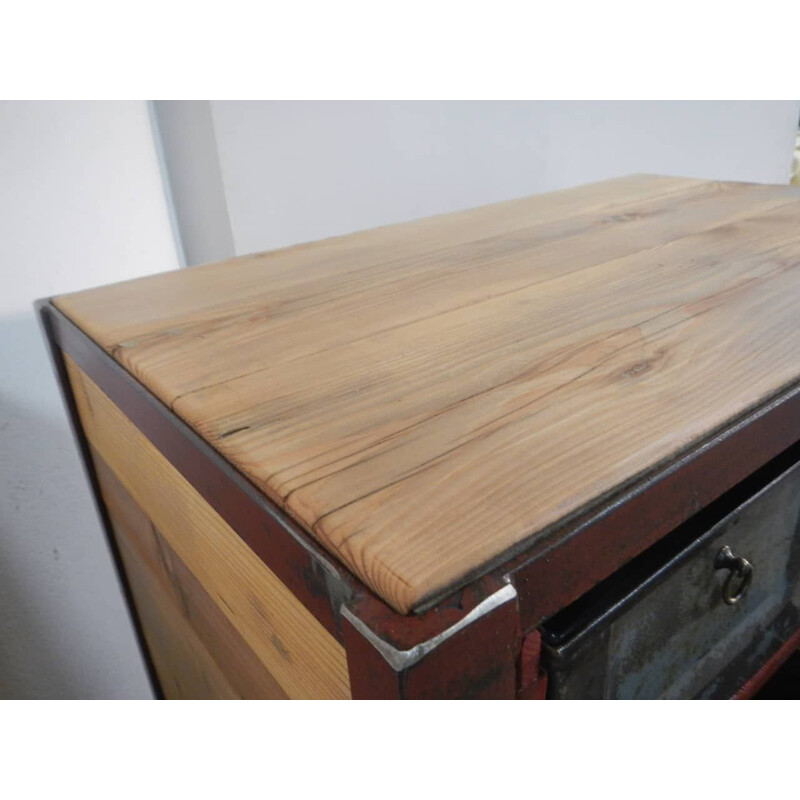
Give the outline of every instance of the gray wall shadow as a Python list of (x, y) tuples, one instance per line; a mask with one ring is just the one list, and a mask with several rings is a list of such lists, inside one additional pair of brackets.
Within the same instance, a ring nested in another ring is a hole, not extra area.
[(0, 319), (0, 698), (144, 698), (152, 696), (110, 555), (34, 313)]

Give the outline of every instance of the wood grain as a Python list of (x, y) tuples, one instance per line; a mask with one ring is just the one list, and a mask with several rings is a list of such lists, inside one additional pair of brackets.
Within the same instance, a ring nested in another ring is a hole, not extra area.
[(123, 539), (120, 543), (119, 551), (142, 624), (147, 645), (153, 661), (165, 699), (235, 699), (239, 697), (211, 655), (166, 595), (155, 577), (128, 542)]
[[(214, 600), (180, 559), (146, 514), (135, 502), (96, 450), (92, 450), (92, 458), (103, 498), (128, 574), (135, 573), (131, 579), (135, 602), (143, 618), (145, 632), (166, 697), (189, 697), (187, 686), (196, 698), (285, 699), (286, 694)], [(164, 653), (164, 636), (158, 636), (159, 630), (168, 626), (159, 624), (161, 617), (169, 621), (170, 639), (190, 644), (183, 653), (171, 645)]]
[[(84, 432), (93, 449), (97, 451), (136, 504), (144, 512), (170, 548), (166, 555), (175, 554), (171, 568), (175, 574), (183, 564), (222, 614), (288, 697), (300, 699), (342, 699), (350, 697), (348, 669), (344, 649), (198, 494), (174, 468), (83, 372), (66, 356), (66, 366)], [(185, 598), (198, 610), (203, 602), (200, 592), (193, 592)], [(157, 581), (153, 575), (145, 590), (157, 594)], [(211, 618), (196, 629), (206, 631), (216, 625)], [(177, 578), (177, 588), (189, 585), (186, 576)], [(170, 622), (156, 626), (175, 630), (175, 619)], [(128, 546), (128, 556), (137, 551)], [(139, 570), (138, 576), (148, 577)]]
[(800, 203), (796, 189), (635, 176), (64, 296), (54, 302), (61, 309), (397, 610), (404, 611), (670, 457), (800, 377)]

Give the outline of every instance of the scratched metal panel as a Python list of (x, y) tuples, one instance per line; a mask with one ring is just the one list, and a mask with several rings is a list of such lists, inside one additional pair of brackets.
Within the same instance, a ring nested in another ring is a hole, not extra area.
[[(544, 647), (543, 656), (549, 674), (550, 698), (615, 698), (620, 699), (730, 697), (800, 624), (800, 465), (794, 466), (704, 533), (624, 599), (602, 613), (564, 643)], [(729, 573), (713, 565), (723, 545), (753, 564), (752, 585), (735, 606), (723, 602), (723, 585)]]

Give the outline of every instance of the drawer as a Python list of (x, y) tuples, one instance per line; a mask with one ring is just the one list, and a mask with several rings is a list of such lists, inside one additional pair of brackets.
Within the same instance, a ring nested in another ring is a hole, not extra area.
[[(543, 658), (549, 677), (548, 696), (558, 699), (595, 698), (719, 698), (732, 696), (800, 625), (800, 466), (793, 448), (688, 522), (673, 534), (543, 625)], [(746, 559), (753, 569), (747, 577), (747, 567), (724, 553)]]

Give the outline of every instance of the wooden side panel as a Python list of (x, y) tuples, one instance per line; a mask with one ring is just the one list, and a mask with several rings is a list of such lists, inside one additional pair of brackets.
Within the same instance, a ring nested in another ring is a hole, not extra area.
[[(286, 694), (260, 660), (123, 486), (96, 450), (91, 449), (97, 477), (132, 588), (148, 643), (166, 697), (235, 697), (245, 699), (286, 699)], [(177, 617), (178, 623), (172, 625), (172, 635), (193, 642), (183, 654), (172, 648), (162, 657), (163, 640), (158, 635), (158, 617), (169, 615), (171, 620)], [(210, 663), (202, 672), (202, 682), (192, 681), (197, 666)], [(221, 690), (217, 693), (203, 696), (202, 691), (210, 686)], [(220, 672), (221, 681), (213, 682), (207, 676)], [(187, 694), (186, 686), (194, 689), (194, 695)]]
[[(160, 653), (153, 653), (159, 673), (173, 669), (172, 662), (196, 661), (195, 672), (187, 672), (180, 688), (167, 684), (168, 693), (212, 691), (221, 696), (249, 695), (242, 683), (274, 677), (273, 695), (259, 691), (259, 696), (287, 696), (291, 698), (350, 698), (347, 659), (343, 648), (144, 436), (82, 371), (65, 355), (67, 369), (83, 429), (95, 453), (100, 481), (122, 546), (125, 563), (134, 565), (130, 581), (139, 606), (139, 594), (153, 599), (156, 608), (140, 609), (148, 641), (158, 639)], [(176, 611), (175, 599), (186, 605)], [(241, 670), (249, 671), (249, 680)]]
[(148, 646), (165, 699), (235, 699), (239, 696), (191, 628), (181, 616), (138, 555), (124, 539), (119, 539), (120, 554), (142, 624)]

